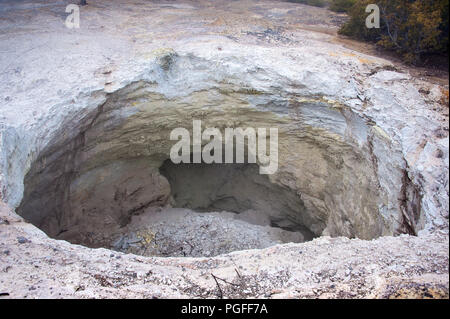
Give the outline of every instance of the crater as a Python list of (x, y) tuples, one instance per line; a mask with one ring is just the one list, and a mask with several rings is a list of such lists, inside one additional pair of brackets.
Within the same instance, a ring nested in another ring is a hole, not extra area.
[[(78, 117), (66, 119), (47, 146), (38, 154), (24, 180), (24, 196), (16, 212), (52, 237), (91, 247), (101, 247), (148, 256), (213, 256), (238, 250), (262, 248), (281, 243), (307, 241), (323, 235), (367, 239), (406, 233), (415, 235), (423, 225), (420, 190), (409, 180), (405, 161), (380, 128), (362, 118), (344, 106), (328, 103), (317, 97), (278, 96), (272, 93), (226, 86), (192, 93), (187, 97), (170, 99), (155, 91), (154, 83), (139, 81), (113, 93), (96, 110)], [(173, 164), (169, 155), (174, 142), (169, 137), (172, 130), (180, 127), (191, 128), (193, 119), (201, 119), (206, 127), (225, 128), (229, 127), (278, 128), (279, 168), (274, 175), (259, 174), (259, 163), (223, 164)], [(68, 133), (64, 128), (67, 123), (76, 128)]]

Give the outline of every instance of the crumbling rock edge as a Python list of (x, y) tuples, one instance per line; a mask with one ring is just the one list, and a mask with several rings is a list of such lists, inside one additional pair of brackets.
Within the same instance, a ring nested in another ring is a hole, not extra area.
[[(258, 250), (240, 251), (212, 258), (178, 258), (146, 257), (120, 253), (101, 248), (92, 249), (48, 238), (44, 233), (21, 219), (2, 204), (0, 208), (2, 292), (14, 298), (219, 298), (221, 293), (228, 298), (448, 298), (448, 235), (440, 231), (421, 237), (403, 235), (399, 237), (384, 237), (370, 241), (355, 239), (322, 237), (303, 244), (286, 244)], [(218, 288), (213, 276), (221, 279)], [(19, 245), (17, 237), (22, 239)]]

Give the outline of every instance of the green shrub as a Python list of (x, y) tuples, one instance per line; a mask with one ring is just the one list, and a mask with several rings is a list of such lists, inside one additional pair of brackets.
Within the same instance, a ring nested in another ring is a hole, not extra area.
[[(338, 33), (362, 40), (371, 41), (384, 48), (396, 51), (401, 54), (406, 62), (420, 65), (421, 59), (424, 55), (435, 53), (444, 53), (448, 54), (448, 12), (449, 4), (448, 0), (356, 0), (355, 4), (347, 11), (350, 17), (349, 21), (343, 25)], [(380, 29), (368, 29), (365, 25), (365, 21), (368, 14), (364, 11), (367, 5), (374, 2), (380, 7)]]
[(330, 10), (337, 12), (346, 12), (355, 4), (356, 0), (332, 0), (330, 6)]

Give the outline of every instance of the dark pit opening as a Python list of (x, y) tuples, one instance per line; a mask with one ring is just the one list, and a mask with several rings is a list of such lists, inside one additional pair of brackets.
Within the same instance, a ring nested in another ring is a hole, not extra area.
[(159, 168), (160, 177), (167, 179), (170, 186), (170, 193), (166, 207), (148, 207), (134, 213), (127, 224), (116, 233), (112, 235), (111, 248), (115, 250), (150, 256), (214, 256), (239, 250), (265, 248), (278, 244), (292, 242), (296, 243), (308, 241), (316, 237), (303, 223), (306, 208), (300, 196), (291, 190), (271, 182), (268, 175), (260, 175), (258, 164), (208, 164), (204, 163), (192, 164), (175, 164), (168, 158)]
[[(205, 164), (174, 164), (170, 159), (162, 160), (155, 156), (115, 161), (91, 168), (85, 172), (76, 167), (68, 167), (67, 161), (54, 160), (43, 168), (36, 164), (25, 177), (25, 196), (17, 210), (25, 218), (42, 229), (51, 237), (94, 248), (104, 247), (122, 252), (150, 256), (213, 256), (239, 250), (264, 248), (283, 243), (308, 241), (318, 236), (305, 226), (304, 220), (306, 208), (299, 194), (287, 187), (271, 182), (269, 176), (261, 174), (258, 164)], [(35, 163), (40, 163), (53, 154), (47, 154)], [(61, 156), (78, 156), (60, 151)], [(155, 169), (155, 162), (163, 163)]]
[(174, 207), (186, 208), (201, 212), (218, 212), (225, 211), (237, 214), (236, 218), (246, 221), (252, 224), (265, 226), (278, 227), (291, 232), (301, 232), (306, 240), (312, 240), (315, 236), (303, 223), (302, 216), (304, 216), (306, 208), (300, 196), (292, 190), (270, 182), (268, 175), (260, 174), (258, 165), (246, 163), (218, 164), (193, 163), (187, 164), (175, 164), (170, 160), (166, 160), (160, 168), (161, 174), (166, 177), (170, 184)]

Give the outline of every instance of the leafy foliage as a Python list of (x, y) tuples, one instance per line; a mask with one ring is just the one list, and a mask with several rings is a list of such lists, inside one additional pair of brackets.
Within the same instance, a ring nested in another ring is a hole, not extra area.
[[(375, 42), (383, 48), (394, 50), (403, 55), (405, 61), (416, 64), (420, 63), (423, 55), (433, 53), (448, 53), (448, 35), (449, 29), (448, 20), (449, 0), (356, 0), (355, 4), (347, 10), (350, 19), (341, 29), (339, 33), (359, 39)], [(374, 2), (380, 7), (381, 27), (378, 29), (368, 29), (365, 25), (365, 20), (368, 15), (365, 11), (367, 5)]]

